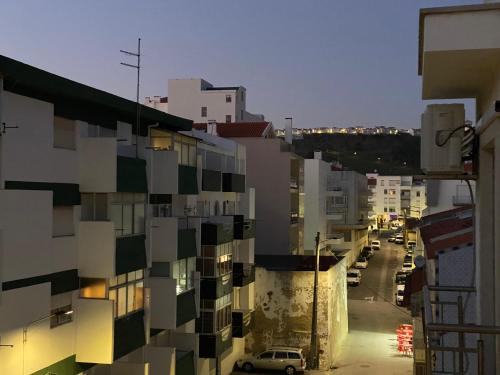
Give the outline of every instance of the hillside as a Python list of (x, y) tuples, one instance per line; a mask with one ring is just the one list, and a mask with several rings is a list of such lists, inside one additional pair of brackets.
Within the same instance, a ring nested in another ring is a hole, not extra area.
[(347, 168), (364, 174), (375, 171), (383, 175), (405, 175), (420, 174), (420, 138), (406, 134), (396, 135), (360, 135), (338, 134), (312, 134), (304, 136), (303, 140), (293, 140), (296, 153), (306, 158), (313, 158), (313, 151), (322, 151), (324, 161), (340, 161)]

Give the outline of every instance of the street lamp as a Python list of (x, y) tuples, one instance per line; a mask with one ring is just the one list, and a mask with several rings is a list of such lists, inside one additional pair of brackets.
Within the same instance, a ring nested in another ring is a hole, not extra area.
[(66, 311), (59, 311), (38, 319), (30, 322), (24, 327), (23, 328), (23, 336), (22, 357), (22, 375), (24, 375), (25, 371), (25, 348), (28, 337), (28, 328), (33, 325), (41, 322), (45, 320), (49, 319), (53, 317), (58, 317), (64, 315), (71, 315), (75, 312), (73, 310), (70, 310)]

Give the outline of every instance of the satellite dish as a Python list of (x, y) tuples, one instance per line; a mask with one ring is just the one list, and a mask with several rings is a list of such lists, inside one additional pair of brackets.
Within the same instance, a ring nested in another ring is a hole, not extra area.
[(414, 259), (414, 263), (417, 268), (422, 268), (424, 267), (426, 262), (424, 257), (420, 255), (419, 255)]

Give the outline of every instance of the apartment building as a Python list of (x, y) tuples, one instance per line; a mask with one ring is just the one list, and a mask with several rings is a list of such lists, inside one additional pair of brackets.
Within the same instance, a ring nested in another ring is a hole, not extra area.
[[(500, 3), (488, 1), (482, 4), (448, 7), (421, 9), (420, 13), (418, 73), (422, 78), (422, 96), (423, 100), (448, 99), (474, 99), (476, 111), (475, 126), (474, 130), (477, 147), (474, 155), (479, 163), (475, 165), (474, 173), (468, 178), (476, 178), (476, 201), (474, 223), (475, 247), (474, 251), (476, 307), (476, 319), (472, 323), (476, 326), (467, 328), (467, 333), (481, 333), (480, 340), (472, 345), (462, 343), (456, 347), (477, 352), (477, 361), (469, 358), (469, 368), (477, 369), (477, 373), (493, 374), (500, 372), (500, 341), (498, 336), (500, 324), (499, 274), (497, 270), (500, 241), (498, 226), (500, 211), (500, 163), (498, 162), (500, 133), (499, 121), (500, 71), (498, 64), (498, 54), (500, 50), (500, 30), (497, 25), (500, 14)], [(445, 328), (450, 332), (457, 332), (464, 327), (460, 324), (454, 328), (456, 321), (444, 321)], [(434, 367), (428, 366), (428, 373), (437, 373)], [(432, 144), (432, 136), (426, 140), (423, 132), (423, 141)], [(461, 179), (456, 170), (456, 180)], [(455, 127), (460, 127), (463, 123), (457, 123)], [(426, 329), (430, 328), (428, 323)]]
[(410, 176), (382, 176), (376, 173), (367, 173), (369, 193), (369, 216), (372, 221), (372, 225), (377, 226), (383, 224), (387, 225), (390, 221), (402, 219), (405, 217), (412, 217), (419, 218), (426, 206), (426, 188), (425, 183)]
[(191, 121), (146, 107), (141, 108), (141, 126), (136, 133), (136, 103), (0, 56), (0, 120), (6, 126), (0, 141), (0, 344), (0, 363), (0, 374), (41, 374), (52, 373), (102, 375), (127, 374), (207, 374), (219, 370), (228, 375), (235, 358), (243, 353), (247, 334), (252, 325), (253, 283), (254, 192), (246, 186), (245, 148), (227, 140), (205, 140), (191, 136)]
[(230, 123), (233, 122), (253, 122), (264, 121), (264, 116), (259, 114), (253, 114), (246, 111), (246, 88), (242, 86), (224, 87), (217, 87), (202, 79), (170, 79), (168, 82), (168, 97), (153, 96), (145, 98), (145, 105), (149, 106), (168, 113), (185, 118), (190, 119), (197, 123), (205, 123), (210, 121)]
[(346, 265), (349, 266), (355, 261), (363, 247), (368, 244), (368, 197), (367, 180), (366, 176), (354, 171), (332, 170), (327, 174), (326, 197), (326, 240), (332, 240), (332, 249), (336, 252), (346, 257)]

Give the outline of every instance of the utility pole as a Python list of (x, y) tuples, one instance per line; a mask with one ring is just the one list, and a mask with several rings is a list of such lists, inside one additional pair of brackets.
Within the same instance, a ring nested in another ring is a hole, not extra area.
[(407, 246), (407, 208), (404, 208), (403, 211), (404, 218), (403, 233), (403, 237), (404, 243), (403, 245), (406, 250)]
[(320, 232), (317, 232), (315, 240), (316, 244), (316, 262), (314, 278), (313, 303), (312, 317), (311, 336), (310, 348), (309, 359), (309, 369), (318, 369), (318, 350), (317, 327), (317, 316), (318, 284), (320, 252), (319, 246), (320, 240)]
[(140, 104), (139, 100), (140, 90), (140, 73), (141, 43), (141, 38), (138, 38), (138, 44), (137, 53), (123, 50), (120, 50), (120, 52), (129, 55), (137, 57), (137, 65), (134, 65), (122, 62), (119, 64), (133, 68), (137, 69), (137, 78), (136, 99), (136, 107), (137, 105), (136, 112), (136, 158), (138, 158), (138, 149), (139, 147), (138, 142), (140, 130)]

